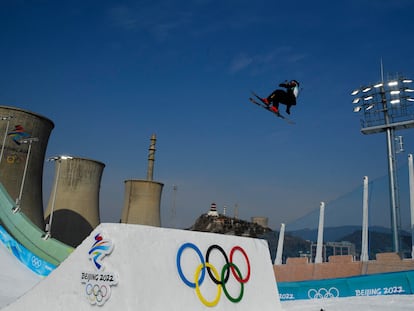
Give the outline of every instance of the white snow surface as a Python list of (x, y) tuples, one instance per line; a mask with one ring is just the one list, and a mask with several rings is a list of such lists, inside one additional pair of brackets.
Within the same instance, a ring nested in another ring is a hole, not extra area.
[(44, 278), (37, 275), (23, 264), (0, 242), (0, 309), (12, 302), (28, 291), (40, 281)]
[(320, 310), (329, 311), (362, 311), (391, 311), (414, 310), (414, 295), (392, 295), (388, 296), (381, 296), (359, 297), (338, 298), (314, 300), (299, 300), (282, 302), (282, 308), (286, 311), (322, 311)]

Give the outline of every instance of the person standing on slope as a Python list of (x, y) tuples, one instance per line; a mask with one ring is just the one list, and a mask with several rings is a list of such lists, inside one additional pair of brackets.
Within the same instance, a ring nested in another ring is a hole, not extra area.
[(268, 107), (272, 112), (279, 113), (279, 103), (286, 105), (286, 113), (290, 115), (291, 106), (296, 105), (296, 100), (298, 96), (299, 90), (299, 82), (295, 80), (290, 80), (292, 81), (279, 84), (280, 87), (286, 88), (286, 90), (278, 89), (274, 91), (266, 98), (262, 98), (262, 100)]

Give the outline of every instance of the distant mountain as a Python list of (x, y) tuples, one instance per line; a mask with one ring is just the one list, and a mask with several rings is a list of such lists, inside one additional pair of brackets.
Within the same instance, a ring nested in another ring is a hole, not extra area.
[(251, 237), (255, 238), (261, 236), (266, 233), (272, 231), (270, 228), (266, 228), (256, 223), (254, 223), (235, 218), (228, 217), (223, 215), (211, 216), (207, 214), (203, 214), (197, 218), (195, 222), (188, 230), (194, 231), (209, 232), (225, 234), (241, 236)]
[[(258, 224), (234, 218), (227, 217), (223, 215), (212, 216), (203, 213), (188, 230), (242, 236), (265, 239), (268, 242), (272, 263), (275, 259), (279, 236), (279, 232), (264, 227)], [(293, 231), (285, 232), (283, 248), (283, 262), (290, 257), (299, 257), (303, 254), (309, 253), (312, 242), (317, 242), (317, 229), (304, 229)], [(334, 242), (347, 241), (354, 244), (357, 257), (361, 252), (361, 238), (362, 234), (360, 226), (341, 226), (325, 228), (323, 238), (324, 242)], [(375, 259), (375, 254), (383, 252), (390, 252), (393, 250), (391, 229), (383, 227), (370, 227), (369, 232), (369, 242), (368, 240), (370, 258)], [(401, 236), (400, 248), (402, 252), (403, 257), (410, 257), (411, 253), (411, 236), (408, 232), (402, 231)]]
[[(388, 232), (384, 232), (372, 231), (369, 232), (368, 241), (369, 255), (370, 259), (375, 259), (375, 255), (378, 253), (387, 252), (393, 252), (393, 241), (391, 233), (389, 229)], [(407, 258), (411, 257), (411, 236), (406, 232), (401, 232), (400, 239), (400, 252), (403, 258)], [(361, 241), (362, 231), (358, 230), (348, 235), (341, 238), (344, 241), (348, 241), (354, 244), (357, 254), (361, 254)]]
[[(222, 234), (242, 236), (265, 239), (268, 242), (272, 263), (276, 256), (276, 252), (279, 235), (279, 233), (268, 228), (266, 228), (258, 224), (234, 218), (227, 217), (223, 215), (214, 216), (210, 216), (206, 214), (203, 214), (197, 218), (194, 224), (186, 230), (218, 233)], [(307, 253), (310, 249), (310, 242), (306, 241), (299, 237), (295, 237), (285, 233), (283, 252), (283, 263), (289, 257), (298, 257), (300, 253)]]
[[(347, 241), (353, 243), (355, 246), (356, 253), (358, 256), (361, 252), (362, 231), (360, 226), (343, 226), (341, 227), (335, 227), (325, 228), (323, 238), (324, 242), (328, 241), (333, 242)], [(370, 258), (374, 259), (377, 253), (386, 252), (393, 252), (393, 246), (392, 233), (390, 228), (381, 227), (377, 226), (369, 227), (368, 243)], [(400, 249), (403, 257), (411, 257), (411, 234), (405, 231), (401, 231), (400, 236)], [(317, 229), (304, 229), (288, 232), (287, 234), (310, 241), (317, 242)]]
[[(361, 226), (340, 226), (338, 227), (328, 227), (324, 228), (324, 232), (323, 235), (324, 241), (348, 241), (342, 239), (342, 238), (355, 232), (356, 231), (361, 231)], [(287, 231), (287, 233), (293, 236), (302, 238), (302, 239), (311, 241), (316, 242), (317, 240), (318, 229), (311, 229), (308, 228), (304, 229), (291, 231)], [(369, 231), (382, 233), (391, 234), (391, 230), (389, 228), (374, 226), (369, 228)]]

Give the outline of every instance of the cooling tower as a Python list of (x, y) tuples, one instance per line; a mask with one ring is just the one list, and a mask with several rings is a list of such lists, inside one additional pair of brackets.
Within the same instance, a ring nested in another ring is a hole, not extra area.
[(162, 183), (152, 181), (153, 177), (153, 172), (155, 157), (155, 149), (156, 137), (154, 133), (151, 138), (151, 143), (149, 148), (147, 180), (125, 180), (125, 188), (124, 205), (121, 220), (122, 223), (137, 224), (148, 225), (161, 227), (160, 206), (161, 196), (163, 185)]
[(268, 228), (268, 218), (266, 217), (251, 217), (251, 222), (254, 223), (258, 224), (265, 228)]
[(51, 211), (53, 208), (52, 220), (50, 228), (51, 236), (65, 243), (74, 247), (78, 246), (100, 222), (99, 209), (99, 193), (102, 174), (105, 165), (100, 162), (88, 159), (81, 158), (60, 156), (55, 159), (55, 175), (53, 188), (50, 197), (45, 216), (45, 222), (49, 224)]
[[(13, 107), (0, 106), (0, 142), (1, 146), (0, 165), (0, 181), (13, 199), (17, 199), (21, 195), (20, 207), (22, 212), (34, 223), (43, 230), (44, 228), (42, 184), (43, 167), (45, 158), (45, 153), (51, 131), (54, 127), (54, 123), (50, 120), (42, 116), (29, 111)], [(30, 143), (19, 143), (19, 140), (31, 138), (30, 137), (39, 139)]]
[(160, 227), (161, 226), (160, 207), (161, 194), (163, 186), (163, 183), (143, 180), (125, 180), (125, 198), (121, 221), (123, 223), (148, 225)]

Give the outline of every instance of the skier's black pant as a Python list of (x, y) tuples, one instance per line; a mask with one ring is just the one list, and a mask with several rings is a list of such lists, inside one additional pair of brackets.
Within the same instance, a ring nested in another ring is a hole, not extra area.
[(286, 105), (286, 113), (290, 114), (290, 109), (292, 105), (296, 105), (296, 99), (294, 95), (283, 90), (279, 89), (275, 90), (272, 94), (267, 97), (268, 102), (274, 106), (274, 107), (279, 108), (279, 103)]

